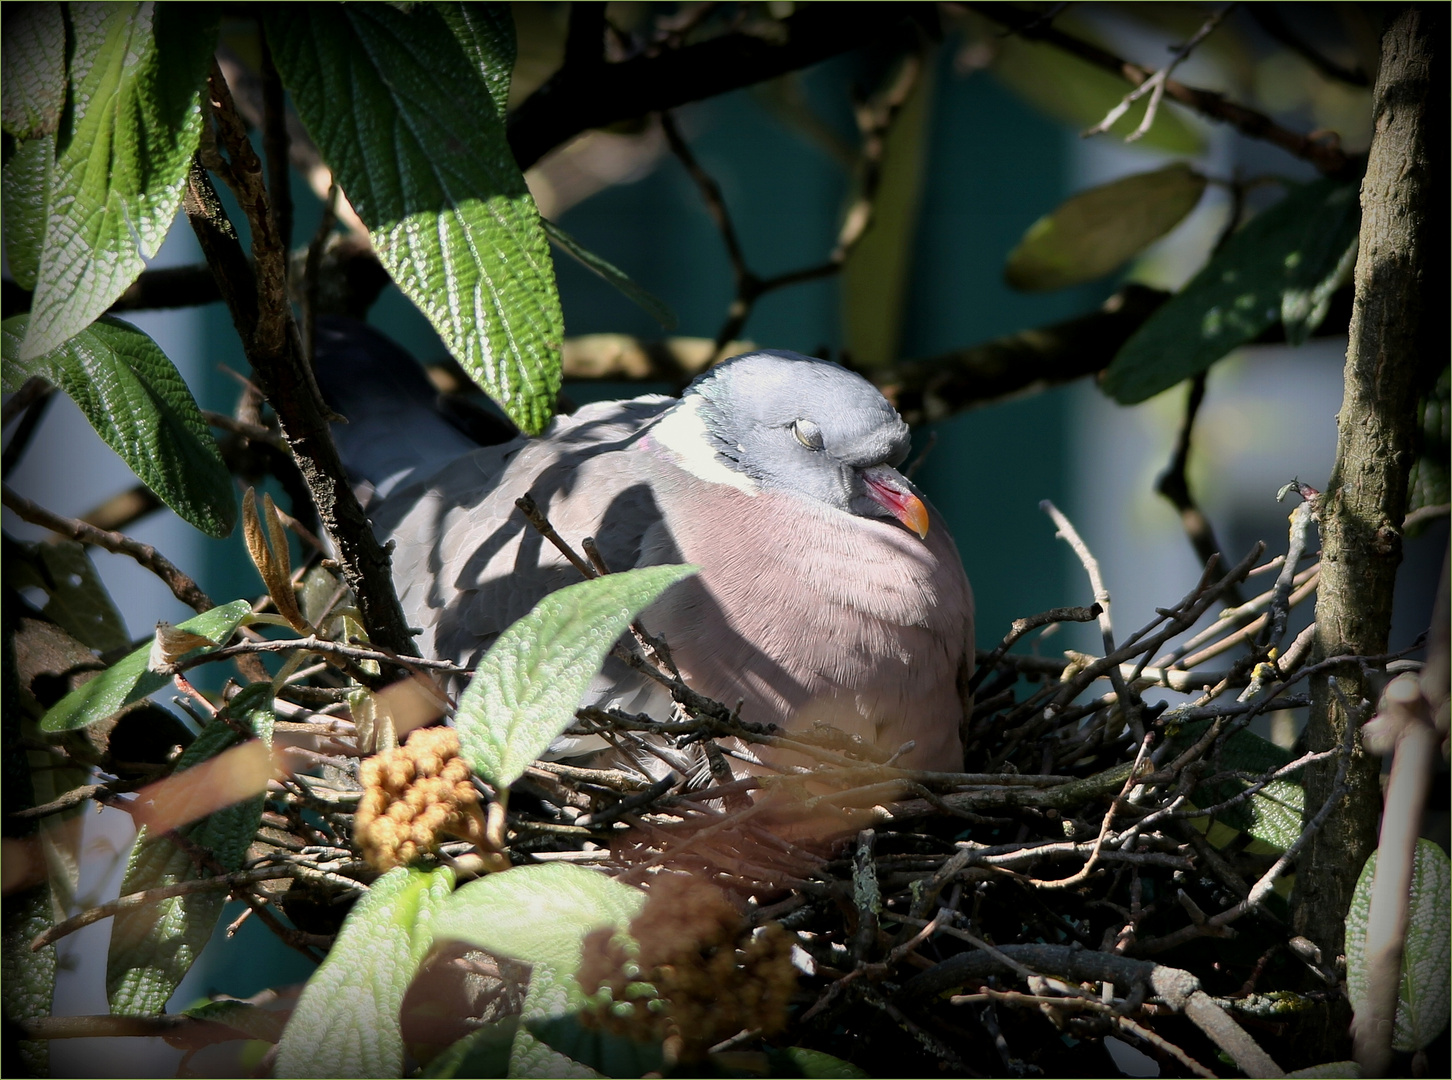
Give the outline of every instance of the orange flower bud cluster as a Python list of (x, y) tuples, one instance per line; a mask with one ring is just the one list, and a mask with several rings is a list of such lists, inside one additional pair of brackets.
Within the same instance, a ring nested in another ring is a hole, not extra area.
[(629, 926), (632, 944), (606, 927), (587, 935), (578, 979), (584, 991), (597, 997), (597, 1006), (581, 1015), (584, 1021), (616, 1034), (642, 1041), (663, 1041), (677, 1045), (679, 1061), (700, 1061), (712, 1045), (740, 1031), (758, 1028), (769, 1035), (785, 1028), (789, 1003), (797, 982), (791, 957), (792, 936), (775, 922), (753, 932), (720, 891), (687, 875), (674, 874), (658, 877), (641, 912)]
[(441, 726), (414, 730), (404, 745), (363, 760), (359, 770), (364, 789), (354, 819), (354, 840), (367, 862), (381, 871), (408, 864), (437, 848), (446, 833), (484, 845), (485, 825), (469, 767), (459, 755), (459, 741), (455, 729)]

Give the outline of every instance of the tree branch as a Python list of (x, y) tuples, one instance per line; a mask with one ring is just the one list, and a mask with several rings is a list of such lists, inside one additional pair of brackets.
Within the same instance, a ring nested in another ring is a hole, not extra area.
[(915, 5), (867, 3), (827, 8), (806, 4), (780, 23), (781, 37), (770, 39), (743, 31), (725, 34), (700, 43), (616, 63), (578, 67), (569, 62), (516, 109), (508, 124), (508, 138), (520, 168), (526, 170), (547, 153), (584, 131), (670, 109), (770, 79), (880, 39), (889, 27), (914, 14)]
[[(1375, 128), (1361, 198), (1363, 212), (1354, 281), (1355, 293), (1335, 466), (1319, 505), (1322, 548), (1321, 580), (1316, 611), (1315, 660), (1340, 655), (1367, 656), (1386, 652), (1418, 422), (1417, 403), (1429, 373), (1446, 363), (1446, 331), (1440, 285), (1446, 262), (1445, 232), (1437, 227), (1446, 189), (1445, 104), (1446, 10), (1412, 5), (1400, 10), (1382, 38), (1383, 62), (1374, 93)], [(1373, 848), (1380, 798), (1378, 761), (1359, 746), (1347, 778), (1349, 793), (1311, 843), (1298, 870), (1293, 906), (1297, 930), (1333, 957), (1342, 947), (1345, 917), (1358, 872)], [(1306, 731), (1306, 749), (1319, 752), (1338, 744), (1359, 703), (1373, 695), (1359, 664), (1336, 670), (1340, 693), (1329, 684), (1332, 671), (1321, 671), (1312, 681), (1313, 703)], [(1321, 806), (1335, 782), (1325, 761), (1307, 768), (1306, 807)]]
[[(1348, 156), (1337, 146), (1317, 141), (1276, 124), (1269, 116), (1229, 100), (1219, 93), (1195, 88), (1167, 78), (1163, 83), (1163, 94), (1213, 120), (1229, 124), (1246, 136), (1268, 142), (1314, 165), (1324, 174), (1335, 175), (1345, 172), (1349, 164)], [(1033, 12), (1005, 3), (969, 3), (965, 5), (1015, 32), (1027, 40), (1045, 42), (1122, 78), (1137, 88), (1155, 75), (1152, 70), (1126, 60), (1099, 46), (1061, 30), (1042, 20)]]
[(276, 230), (261, 176), (261, 166), (248, 141), (245, 125), (234, 109), (225, 80), (215, 63), (209, 81), (210, 104), (220, 139), (233, 159), (226, 174), (237, 186), (236, 196), (250, 219), (255, 275), (203, 169), (194, 165), (184, 205), (225, 297), (260, 387), (272, 405), (322, 521), (333, 540), (344, 575), (357, 600), (364, 625), (374, 643), (406, 655), (418, 654), (392, 584), (389, 556), (376, 539), (350, 486), (328, 426), (332, 417), (323, 402), (301, 348), (287, 293), (286, 274), (287, 253)]

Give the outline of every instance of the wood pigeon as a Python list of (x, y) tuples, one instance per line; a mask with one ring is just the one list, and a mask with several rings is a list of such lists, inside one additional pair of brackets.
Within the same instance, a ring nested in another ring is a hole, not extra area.
[[(679, 399), (656, 395), (592, 404), (555, 419), (543, 435), (480, 445), (440, 414), (435, 393), (416, 363), (380, 332), (353, 320), (322, 318), (316, 336), (318, 379), (326, 397), (350, 422), (334, 427), (348, 469), (373, 488), (368, 511), (380, 538), (393, 541), (393, 579), (422, 654), (474, 664), (500, 632), (548, 593), (581, 579), (578, 572), (524, 519), (514, 501), (528, 492), (568, 543), (593, 536), (610, 570), (682, 561), (698, 564), (702, 572), (673, 586), (641, 616), (648, 631), (665, 638), (686, 681), (697, 691), (741, 710), (742, 719), (799, 732), (829, 724), (893, 754), (903, 767), (956, 771), (963, 767), (960, 727), (970, 706), (967, 685), (973, 658), (973, 600), (957, 549), (938, 514), (896, 468), (909, 451), (909, 429), (875, 387), (840, 364), (769, 349), (730, 358), (697, 378)], [(671, 700), (661, 687), (613, 658), (595, 680), (585, 702), (668, 719)]]

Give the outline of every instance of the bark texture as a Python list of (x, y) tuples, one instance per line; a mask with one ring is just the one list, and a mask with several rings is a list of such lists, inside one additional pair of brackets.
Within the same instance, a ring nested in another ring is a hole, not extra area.
[[(1445, 147), (1446, 7), (1410, 5), (1390, 14), (1382, 43), (1382, 61), (1373, 96), (1375, 127), (1361, 199), (1363, 213), (1336, 462), (1320, 504), (1322, 567), (1316, 614), (1316, 658), (1377, 655), (1387, 651), (1395, 577), (1402, 555), (1402, 527), (1417, 436), (1417, 403), (1431, 373), (1445, 364), (1445, 230), (1442, 215), (1446, 198)], [(1347, 778), (1348, 792), (1309, 845), (1298, 866), (1294, 905), (1296, 930), (1319, 945), (1328, 961), (1343, 950), (1344, 919), (1359, 870), (1375, 845), (1380, 800), (1379, 761), (1358, 744)], [(1351, 662), (1315, 678), (1306, 749), (1325, 750), (1341, 744), (1352, 711), (1364, 719), (1363, 702), (1376, 696), (1359, 665)], [(1329, 759), (1307, 768), (1307, 818), (1321, 808), (1334, 784), (1336, 761)]]

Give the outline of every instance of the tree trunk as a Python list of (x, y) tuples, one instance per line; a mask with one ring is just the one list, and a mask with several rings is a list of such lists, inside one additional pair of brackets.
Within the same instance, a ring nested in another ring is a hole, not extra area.
[[(1382, 42), (1382, 61), (1373, 96), (1375, 127), (1361, 198), (1363, 212), (1336, 461), (1319, 509), (1323, 565), (1316, 611), (1316, 659), (1383, 654), (1387, 650), (1395, 576), (1402, 554), (1401, 528), (1407, 505), (1409, 472), (1415, 456), (1418, 397), (1428, 386), (1427, 374), (1445, 364), (1445, 293), (1437, 290), (1445, 272), (1445, 70), (1446, 8), (1440, 5), (1412, 5), (1391, 13)], [(1328, 963), (1343, 949), (1345, 916), (1360, 868), (1374, 847), (1380, 806), (1379, 761), (1358, 744), (1347, 777), (1348, 791), (1298, 862), (1294, 907), (1296, 930), (1319, 945)], [(1314, 678), (1306, 749), (1320, 751), (1341, 745), (1351, 711), (1376, 694), (1357, 663), (1348, 663)], [(1334, 757), (1307, 767), (1306, 817), (1318, 812), (1334, 786), (1337, 763)]]

